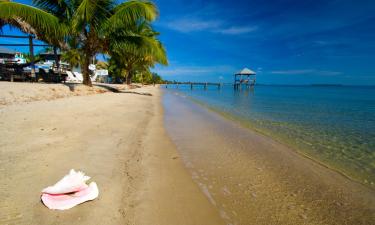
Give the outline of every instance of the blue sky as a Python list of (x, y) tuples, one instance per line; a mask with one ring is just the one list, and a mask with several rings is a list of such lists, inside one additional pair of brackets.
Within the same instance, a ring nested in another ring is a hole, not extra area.
[[(257, 72), (257, 79), (259, 83), (270, 84), (307, 84), (316, 83), (367, 84), (375, 85), (375, 0), (256, 0), (239, 1), (219, 0), (192, 0), (188, 1), (168, 0), (155, 0), (160, 12), (160, 16), (153, 26), (161, 33), (160, 38), (166, 46), (170, 63), (168, 67), (157, 66), (154, 70), (169, 80), (192, 81), (214, 81), (231, 82), (233, 78), (233, 73), (247, 66)], [(0, 42), (4, 43), (4, 38)]]

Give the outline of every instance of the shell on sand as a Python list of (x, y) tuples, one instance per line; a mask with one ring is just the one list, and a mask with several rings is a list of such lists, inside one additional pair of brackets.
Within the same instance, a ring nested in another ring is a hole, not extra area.
[(87, 201), (93, 200), (98, 197), (99, 193), (99, 191), (96, 183), (95, 182), (91, 182), (87, 188), (71, 194), (58, 194), (56, 195), (43, 193), (41, 197), (42, 201), (49, 209), (64, 210), (72, 208), (77, 205)]
[(68, 175), (66, 175), (60, 180), (57, 183), (42, 190), (42, 193), (53, 194), (62, 194), (75, 192), (79, 191), (88, 187), (86, 183), (90, 178), (91, 177), (85, 176), (84, 172), (79, 171), (77, 172), (73, 169), (71, 169)]
[(41, 199), (45, 206), (51, 209), (64, 210), (69, 209), (77, 205), (87, 201), (93, 200), (99, 196), (99, 191), (96, 182), (91, 182), (88, 186), (86, 183), (90, 178), (80, 171), (76, 172), (73, 168), (69, 173), (69, 174), (65, 176), (53, 186), (50, 186), (42, 190), (42, 194)]

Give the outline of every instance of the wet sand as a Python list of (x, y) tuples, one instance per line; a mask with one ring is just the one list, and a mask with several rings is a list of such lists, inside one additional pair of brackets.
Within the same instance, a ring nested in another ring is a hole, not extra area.
[(351, 180), (328, 168), (297, 153), (292, 149), (263, 135), (242, 127), (238, 124), (223, 118), (217, 114), (193, 103), (182, 96), (165, 91), (164, 102), (166, 113), (165, 121), (167, 129), (192, 177), (206, 196), (219, 212), (222, 218), (229, 224), (338, 224), (372, 224), (375, 220), (375, 191)]
[[(45, 100), (41, 97), (28, 102), (18, 100), (10, 104), (0, 106), (0, 219), (0, 224), (158, 224), (162, 225), (175, 224), (224, 224), (216, 210), (192, 180), (190, 175), (184, 167), (174, 145), (165, 133), (163, 125), (163, 111), (160, 101), (160, 93), (158, 88), (149, 87), (141, 89), (137, 89), (137, 93), (151, 92), (152, 96), (127, 93), (110, 93)], [(83, 170), (98, 184), (100, 194), (98, 199), (88, 202), (66, 211), (55, 211), (47, 209), (40, 201), (40, 189), (55, 183), (72, 168)], [(17, 86), (6, 82), (12, 92), (17, 95)], [(41, 86), (48, 89), (52, 86)]]

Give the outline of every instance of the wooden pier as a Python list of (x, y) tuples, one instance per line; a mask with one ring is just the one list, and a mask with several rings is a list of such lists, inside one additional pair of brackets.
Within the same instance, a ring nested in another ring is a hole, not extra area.
[(168, 87), (168, 85), (175, 85), (176, 88), (179, 88), (180, 85), (186, 85), (190, 86), (190, 89), (193, 90), (193, 87), (196, 86), (203, 86), (205, 91), (206, 89), (207, 91), (208, 86), (215, 86), (219, 89), (221, 89), (222, 85), (222, 83), (218, 83), (204, 82), (171, 82), (169, 83), (165, 83), (167, 89)]

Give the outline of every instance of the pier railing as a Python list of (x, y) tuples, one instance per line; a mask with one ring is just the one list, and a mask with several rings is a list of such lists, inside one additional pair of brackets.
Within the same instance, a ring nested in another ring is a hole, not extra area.
[(221, 83), (203, 82), (170, 82), (165, 84), (165, 87), (168, 88), (168, 85), (173, 85), (177, 88), (179, 88), (180, 85), (186, 85), (190, 86), (190, 89), (193, 89), (194, 86), (203, 86), (206, 91), (209, 85), (210, 86), (216, 86), (220, 90), (223, 84)]

